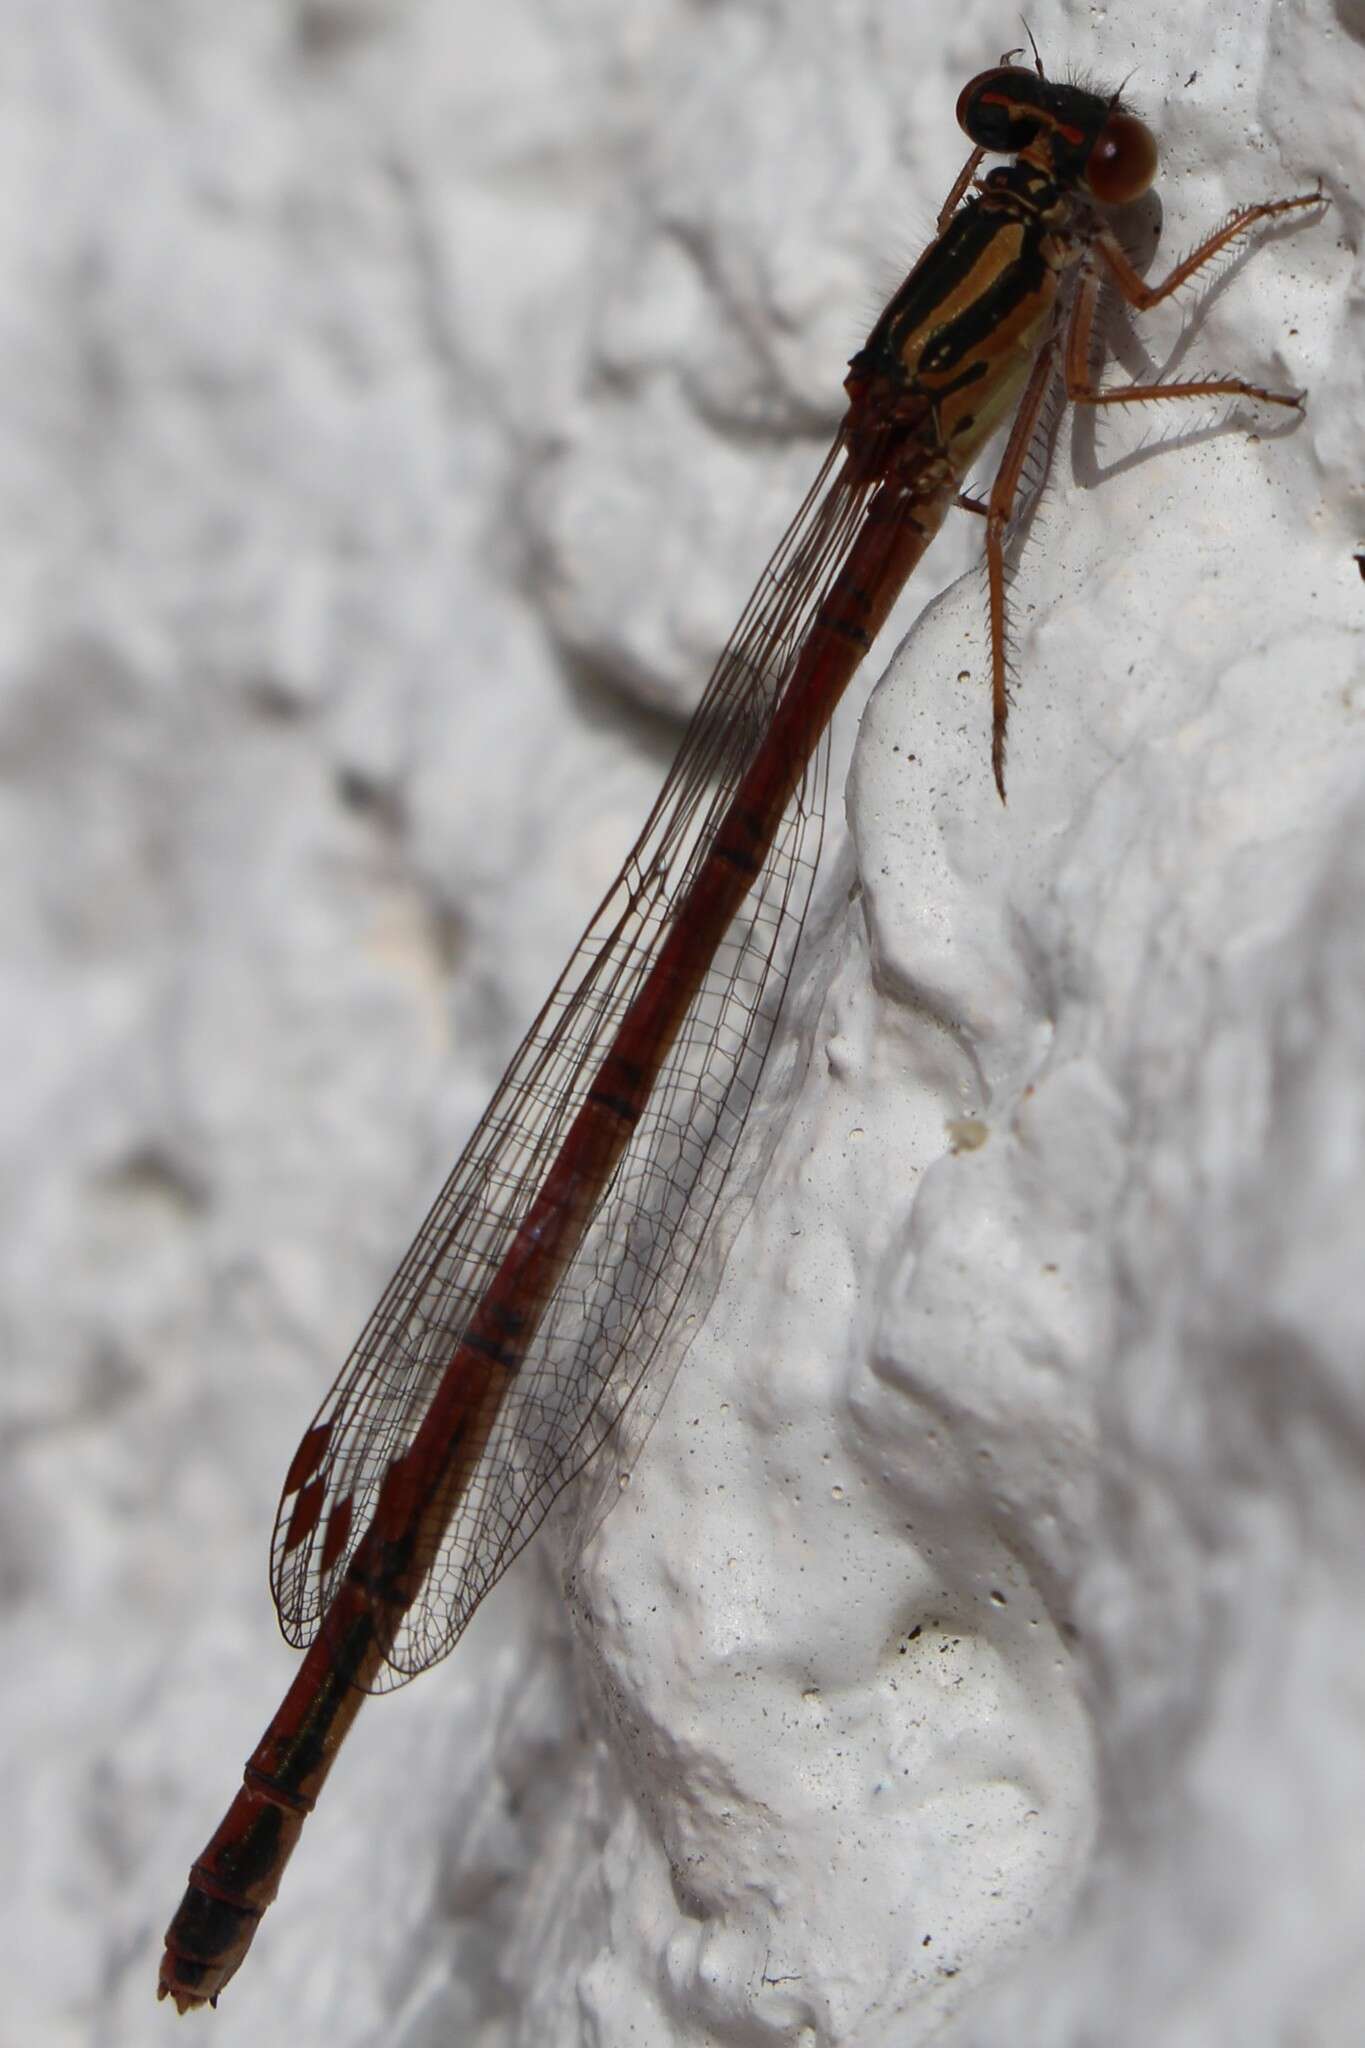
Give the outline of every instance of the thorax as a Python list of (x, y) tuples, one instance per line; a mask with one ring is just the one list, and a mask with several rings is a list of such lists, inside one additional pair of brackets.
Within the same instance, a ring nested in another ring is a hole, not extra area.
[(849, 369), (850, 425), (857, 432), (895, 421), (918, 422), (926, 438), (960, 475), (1013, 406), (1039, 348), (1051, 330), (1060, 278), (1084, 250), (1088, 208), (1083, 200), (1022, 160), (992, 173), (978, 196), (959, 210), (889, 302)]

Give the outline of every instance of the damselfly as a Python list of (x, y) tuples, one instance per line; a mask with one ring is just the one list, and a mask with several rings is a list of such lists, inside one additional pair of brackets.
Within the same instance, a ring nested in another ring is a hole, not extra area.
[[(240, 1964), (363, 1696), (406, 1681), (449, 1652), (480, 1600), (534, 1533), (556, 1495), (602, 1442), (656, 1351), (692, 1265), (744, 1122), (790, 966), (818, 851), (825, 736), (835, 706), (946, 514), (957, 502), (985, 516), (992, 664), (994, 777), (1003, 798), (1007, 710), (1004, 549), (1030, 449), (1055, 378), (1078, 405), (1227, 395), (1294, 408), (1301, 400), (1230, 377), (1097, 389), (1089, 367), (1097, 294), (1103, 277), (1138, 311), (1159, 303), (1258, 223), (1319, 204), (1319, 192), (1241, 208), (1155, 287), (1142, 283), (1101, 210), (1140, 197), (1157, 170), (1153, 135), (1117, 98), (1002, 61), (963, 88), (956, 115), (973, 148), (939, 216), (937, 237), (887, 305), (844, 380), (849, 404), (829, 454), (727, 644), (646, 826), (296, 1453), (285, 1482), (273, 1543), (272, 1585), (286, 1637), (309, 1652), (203, 1856), (167, 1933), (159, 1990), (182, 2010), (215, 1999)], [(963, 495), (968, 467), (1014, 412), (989, 500)], [(987, 151), (1013, 159), (978, 179)]]

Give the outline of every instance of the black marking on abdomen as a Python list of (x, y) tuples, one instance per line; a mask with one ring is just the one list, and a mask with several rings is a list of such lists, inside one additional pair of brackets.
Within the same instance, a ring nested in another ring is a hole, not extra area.
[(745, 851), (722, 842), (718, 841), (712, 850), (713, 857), (717, 857), (725, 860), (742, 872), (752, 877), (760, 873), (761, 863)]
[(515, 1370), (520, 1362), (518, 1355), (507, 1347), (474, 1331), (467, 1331), (461, 1340), (461, 1347), (476, 1352), (509, 1371)]
[(588, 1092), (587, 1101), (603, 1108), (622, 1121), (633, 1127), (641, 1113), (639, 1106), (629, 1098), (601, 1088), (593, 1088)]

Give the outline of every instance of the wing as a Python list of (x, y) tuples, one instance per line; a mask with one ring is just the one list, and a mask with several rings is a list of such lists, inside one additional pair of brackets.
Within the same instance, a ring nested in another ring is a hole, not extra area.
[[(413, 1440), (475, 1309), (542, 1185), (620, 1023), (647, 976), (738, 781), (760, 747), (785, 680), (857, 534), (870, 488), (837, 439), (720, 659), (645, 828), (523, 1044), (295, 1456), (280, 1504), (272, 1548), (272, 1582), (283, 1631), (296, 1646), (311, 1642), (372, 1515), (386, 1471)], [(828, 744), (822, 735), (781, 818), (748, 896), (719, 945), (597, 1209), (545, 1310), (466, 1483), (452, 1504), (438, 1552), (391, 1645), (376, 1691), (405, 1681), (449, 1652), (480, 1600), (534, 1534), (557, 1494), (600, 1446), (655, 1355), (696, 1257), (743, 1127), (782, 999), (815, 868), (823, 819)]]

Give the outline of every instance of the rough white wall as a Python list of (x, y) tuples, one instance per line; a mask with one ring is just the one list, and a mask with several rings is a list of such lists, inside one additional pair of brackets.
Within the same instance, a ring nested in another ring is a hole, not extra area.
[[(0, 815), (8, 858), (2, 1212), (4, 1812), (0, 1841), (0, 2048), (205, 2038), (251, 2043), (1349, 2043), (1359, 2038), (1365, 1424), (1365, 962), (1363, 602), (1358, 244), (1365, 17), (1341, 3), (1199, 9), (1043, 5), (1029, 20), (1048, 59), (1122, 77), (1164, 140), (1162, 267), (1233, 203), (1325, 178), (1337, 205), (1323, 225), (1275, 239), (1217, 286), (1185, 361), (1312, 387), (1307, 422), (1256, 442), (1166, 413), (1069, 430), (1014, 588), (1019, 669), (1007, 813), (988, 788), (982, 592), (969, 578), (923, 618), (865, 714), (851, 780), (852, 852), (837, 833), (747, 1168), (774, 1149), (722, 1282), (626, 1487), (610, 1457), (436, 1675), (364, 1712), (252, 1955), (216, 2013), (182, 2021), (151, 2002), (161, 1928), (290, 1671), (263, 1584), (270, 1513), (294, 1441), (644, 810), (707, 664), (837, 418), (841, 363), (920, 242), (961, 152), (950, 118), (957, 88), (1019, 32), (1010, 9), (604, 0), (236, 0), (10, 0), (1, 144)], [(1165, 365), (1183, 324), (1171, 308), (1120, 344), (1121, 374)], [(969, 559), (967, 531), (935, 548), (936, 581)]]

